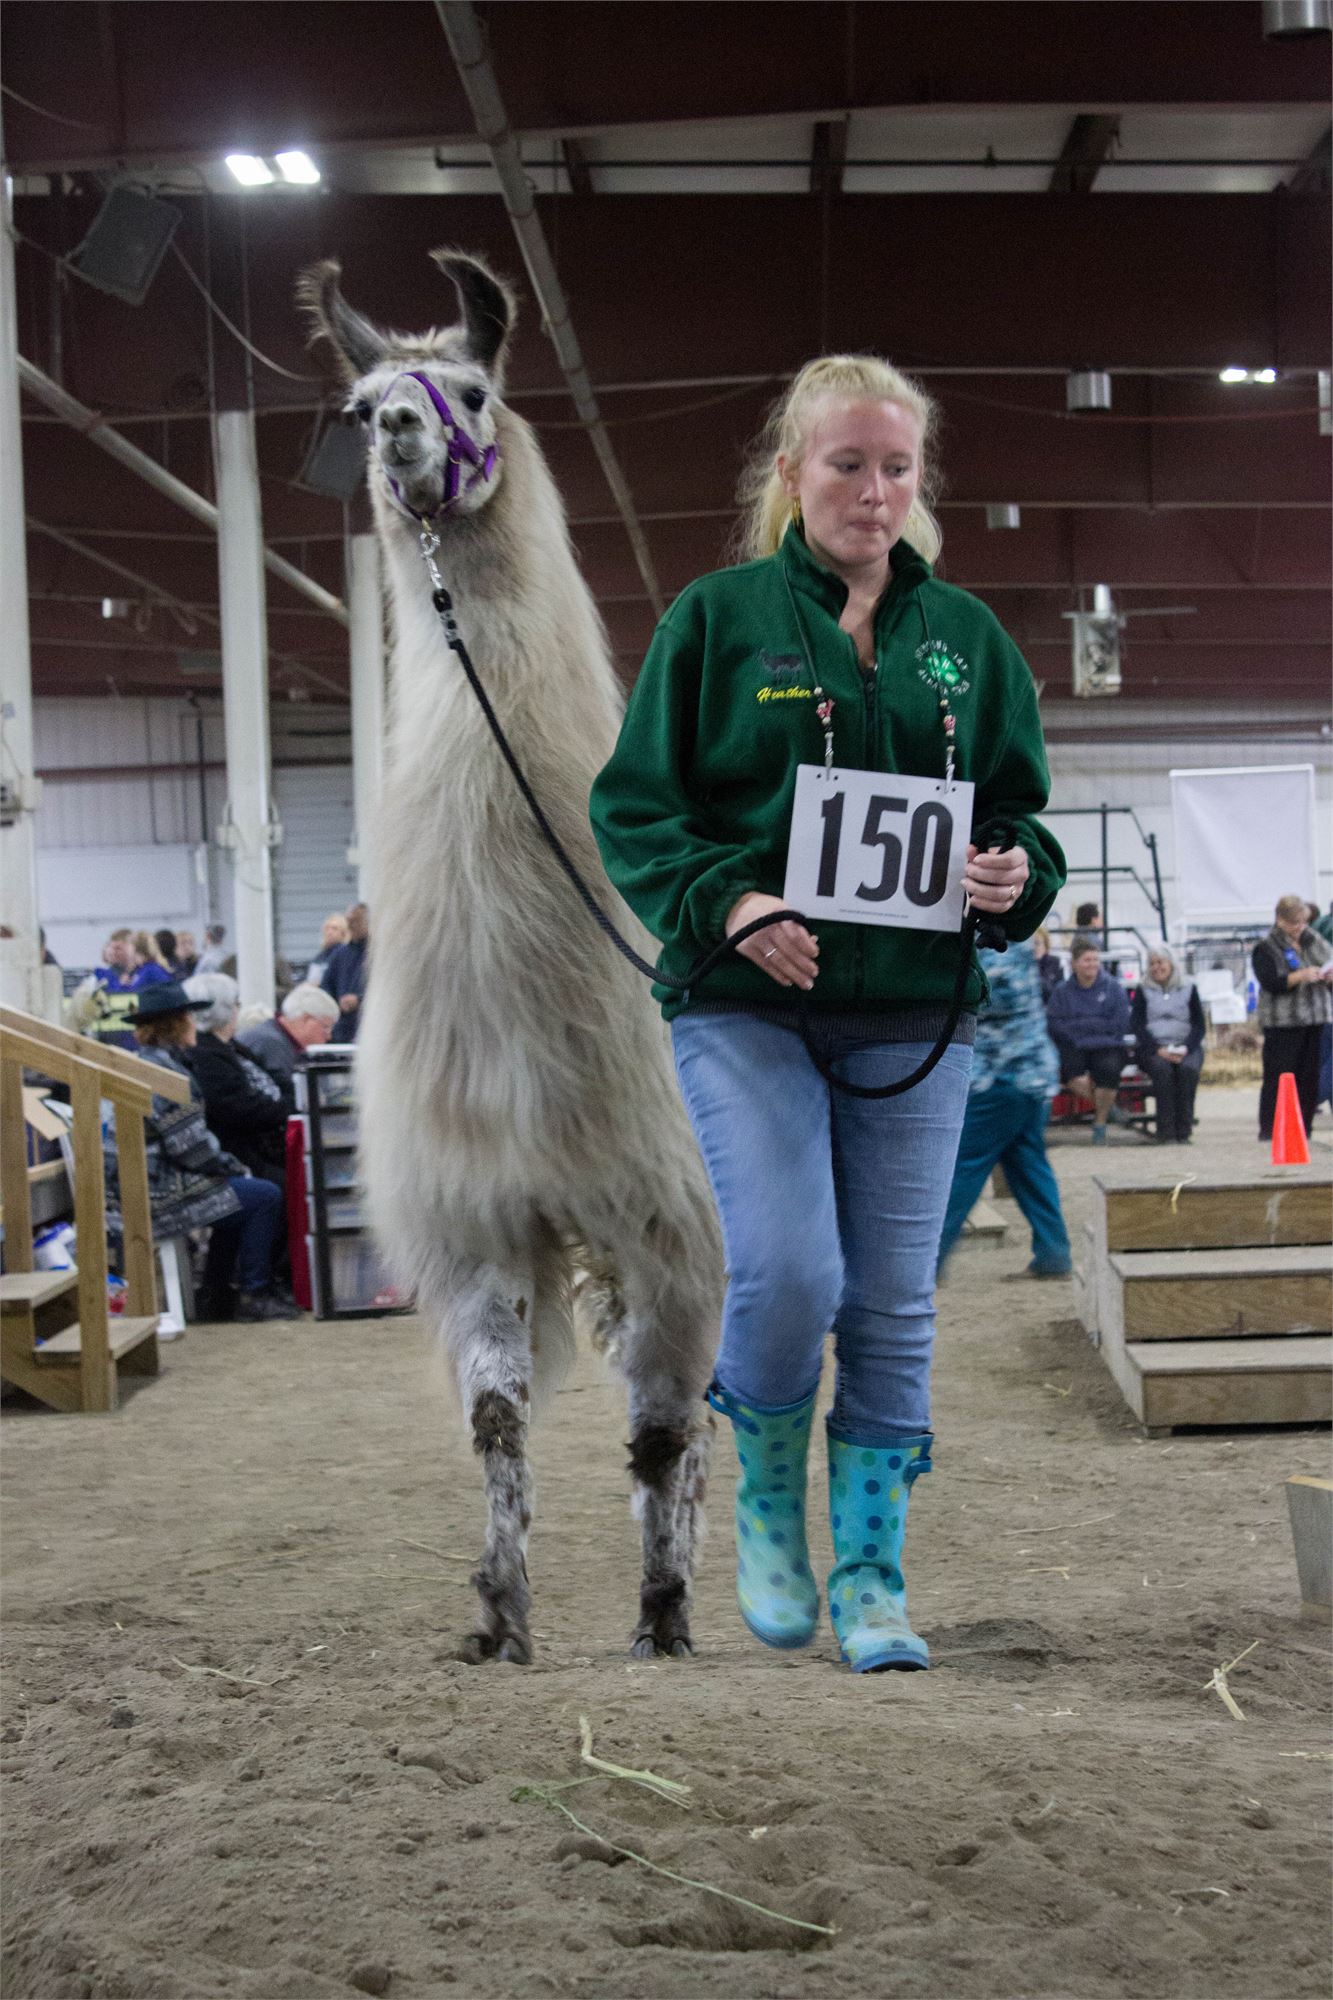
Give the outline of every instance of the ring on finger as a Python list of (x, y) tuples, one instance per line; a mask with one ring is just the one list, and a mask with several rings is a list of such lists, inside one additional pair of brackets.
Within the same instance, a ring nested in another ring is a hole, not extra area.
[(767, 960), (777, 955), (777, 947), (772, 947), (764, 952), (763, 957)]

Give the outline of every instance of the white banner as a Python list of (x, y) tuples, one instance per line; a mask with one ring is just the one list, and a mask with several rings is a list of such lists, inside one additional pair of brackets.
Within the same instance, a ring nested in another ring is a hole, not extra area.
[(1313, 899), (1317, 893), (1314, 766), (1303, 765), (1171, 770), (1178, 899), (1182, 919), (1191, 924), (1271, 920), (1279, 895), (1294, 894)]

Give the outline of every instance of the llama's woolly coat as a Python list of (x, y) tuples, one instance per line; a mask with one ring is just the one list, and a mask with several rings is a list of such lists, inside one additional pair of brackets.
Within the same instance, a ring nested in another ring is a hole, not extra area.
[[(429, 1299), (451, 1258), (538, 1267), (534, 1329), (539, 1381), (569, 1348), (567, 1242), (585, 1245), (592, 1267), (625, 1241), (659, 1242), (664, 1286), (680, 1259), (720, 1298), (720, 1252), (711, 1197), (675, 1085), (668, 1042), (644, 982), (599, 933), (542, 841), (438, 623), (414, 525), (395, 508), (373, 460), (370, 484), (391, 588), (393, 663), (383, 789), (373, 857), (373, 968), (359, 1043), (364, 1164), (374, 1224), (397, 1275)], [(588, 791), (615, 743), (623, 704), (599, 619), (577, 569), (558, 495), (529, 426), (499, 404), (494, 408), (502, 477), (483, 510), (445, 523), (440, 560), (465, 641), (523, 768), (566, 848), (620, 928), (651, 959), (654, 947), (605, 879), (588, 821)], [(706, 1381), (710, 1357), (682, 1323), (684, 1378)]]

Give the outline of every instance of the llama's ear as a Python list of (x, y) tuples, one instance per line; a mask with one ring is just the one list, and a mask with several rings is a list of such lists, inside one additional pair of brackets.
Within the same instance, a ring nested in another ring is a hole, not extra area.
[(456, 288), (466, 327), (469, 352), (476, 361), (489, 372), (496, 373), (516, 316), (516, 303), (512, 292), (481, 260), (467, 253), (437, 249), (431, 253), (433, 259)]
[(347, 305), (338, 285), (341, 267), (336, 260), (326, 259), (306, 269), (297, 280), (297, 303), (311, 322), (314, 338), (325, 337), (335, 348), (343, 373), (350, 384), (375, 368), (386, 356), (388, 344), (371, 323)]

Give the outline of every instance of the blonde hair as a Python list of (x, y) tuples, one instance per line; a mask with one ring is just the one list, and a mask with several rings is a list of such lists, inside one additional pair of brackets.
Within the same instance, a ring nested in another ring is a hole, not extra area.
[(164, 969), (169, 969), (154, 936), (145, 929), (131, 933), (132, 947), (136, 955), (145, 962), (156, 964)]
[(866, 354), (827, 355), (806, 364), (772, 408), (742, 474), (738, 497), (744, 512), (736, 545), (739, 561), (769, 556), (778, 549), (791, 516), (791, 501), (776, 464), (780, 454), (796, 467), (801, 464), (819, 407), (833, 396), (868, 401), (894, 401), (915, 416), (921, 428), (921, 482), (903, 531), (904, 538), (930, 563), (936, 561), (942, 546), (942, 532), (930, 508), (936, 496), (937, 476), (929, 455), (939, 417), (938, 405), (919, 384), (878, 356)]
[(1307, 899), (1293, 894), (1282, 895), (1276, 905), (1275, 918), (1291, 920), (1298, 916), (1307, 919)]

